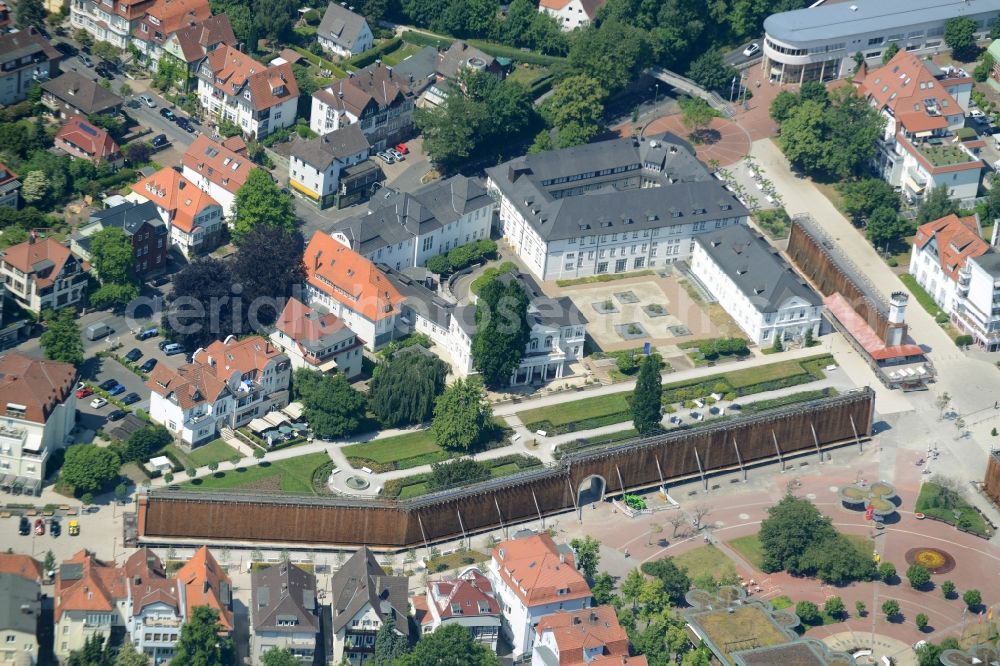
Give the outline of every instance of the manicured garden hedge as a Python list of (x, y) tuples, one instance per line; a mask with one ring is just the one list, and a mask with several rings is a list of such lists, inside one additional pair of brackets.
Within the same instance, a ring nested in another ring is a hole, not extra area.
[(347, 60), (349, 64), (360, 69), (367, 66), (383, 56), (396, 50), (402, 46), (404, 40), (400, 37), (395, 37), (385, 43), (363, 52), (352, 57)]

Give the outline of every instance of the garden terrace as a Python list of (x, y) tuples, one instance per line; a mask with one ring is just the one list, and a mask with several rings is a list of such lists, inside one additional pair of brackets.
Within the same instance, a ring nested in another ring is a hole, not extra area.
[(976, 161), (966, 150), (958, 146), (948, 145), (921, 144), (917, 146), (920, 152), (933, 166), (938, 167), (960, 164)]

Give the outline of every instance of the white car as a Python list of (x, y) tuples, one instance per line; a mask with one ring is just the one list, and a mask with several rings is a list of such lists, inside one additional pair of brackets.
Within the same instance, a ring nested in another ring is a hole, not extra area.
[(385, 152), (392, 156), (396, 162), (400, 162), (405, 160), (404, 155), (399, 151), (395, 149), (387, 149)]
[(155, 108), (156, 104), (154, 100), (148, 95), (140, 95), (139, 98), (147, 107), (151, 108)]
[(748, 45), (743, 52), (743, 57), (750, 57), (756, 54), (760, 51), (760, 47), (758, 43), (755, 42)]
[(107, 400), (101, 397), (96, 397), (90, 402), (90, 407), (94, 409), (99, 409), (103, 407), (108, 404)]

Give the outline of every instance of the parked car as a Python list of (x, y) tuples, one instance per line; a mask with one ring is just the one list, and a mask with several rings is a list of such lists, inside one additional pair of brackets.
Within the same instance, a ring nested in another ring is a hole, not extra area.
[(118, 409), (111, 412), (107, 417), (107, 421), (116, 421), (121, 419), (126, 416), (126, 412), (122, 410)]
[(67, 57), (71, 57), (77, 54), (78, 50), (72, 45), (65, 42), (61, 42), (54, 45), (57, 50), (62, 54)]
[(115, 396), (125, 392), (126, 389), (124, 385), (120, 384), (116, 384), (115, 386), (108, 391), (110, 395)]
[(170, 143), (165, 134), (158, 134), (152, 139), (151, 144), (155, 148), (159, 148), (167, 146)]
[(77, 389), (75, 393), (76, 397), (81, 399), (89, 396), (94, 393), (93, 389), (87, 386), (82, 387)]
[(139, 98), (148, 108), (155, 108), (156, 104), (150, 95), (140, 95)]
[(133, 109), (139, 109), (142, 104), (138, 99), (128, 99), (125, 104), (128, 108)]
[(180, 345), (175, 343), (170, 343), (163, 347), (163, 352), (168, 356), (179, 354), (184, 352), (184, 348)]
[(143, 330), (136, 334), (136, 339), (142, 341), (154, 337), (156, 337), (159, 333), (157, 328), (149, 328)]
[(30, 523), (29, 519), (25, 516), (21, 516), (19, 522), (19, 528), (18, 530), (20, 535), (24, 536), (30, 534)]
[(143, 353), (140, 349), (136, 348), (132, 348), (125, 356), (127, 360), (134, 363), (138, 361), (138, 359), (142, 357)]
[(148, 358), (140, 367), (141, 371), (147, 374), (153, 370), (157, 363), (157, 358)]
[(195, 129), (191, 123), (189, 119), (182, 117), (178, 117), (176, 120), (177, 125), (182, 129), (189, 133), (195, 132)]
[(169, 340), (163, 340), (158, 343), (158, 346), (160, 350), (160, 351), (164, 351), (166, 347), (172, 344)]
[(392, 164), (395, 160), (392, 155), (384, 151), (377, 153), (377, 157), (378, 157), (386, 164)]
[(45, 521), (41, 518), (36, 518), (34, 525), (34, 532), (36, 536), (41, 536), (45, 534)]
[(52, 518), (50, 521), (50, 532), (51, 536), (56, 537), (60, 536), (61, 532), (61, 525), (58, 519)]
[(131, 392), (123, 397), (121, 400), (124, 405), (130, 405), (140, 401), (141, 399), (139, 395), (135, 392)]
[(760, 45), (755, 42), (750, 44), (744, 49), (743, 53), (744, 57), (750, 57), (756, 54), (760, 51)]
[(109, 68), (106, 64), (102, 63), (95, 68), (95, 72), (101, 77), (105, 79), (109, 80), (113, 79), (115, 75)]
[(84, 66), (89, 68), (93, 67), (93, 62), (91, 58), (86, 54), (80, 54), (79, 59)]
[(167, 108), (160, 108), (159, 114), (167, 120), (174, 121), (176, 117), (173, 111)]
[(404, 161), (405, 159), (404, 155), (399, 151), (395, 149), (389, 149), (385, 151), (393, 157), (395, 161)]
[(108, 379), (100, 384), (99, 387), (103, 390), (107, 391), (109, 390), (118, 384), (118, 381), (114, 379)]
[(99, 409), (103, 407), (108, 404), (107, 400), (103, 398), (98, 396), (93, 399), (90, 403), (90, 407), (94, 409)]
[(114, 332), (114, 329), (101, 320), (88, 326), (84, 332), (86, 338), (91, 341), (95, 341)]
[(395, 150), (396, 150), (404, 155), (410, 154), (408, 148), (405, 143), (400, 143), (395, 146)]
[(80, 532), (78, 520), (71, 520), (68, 525), (68, 532), (70, 536), (78, 536)]

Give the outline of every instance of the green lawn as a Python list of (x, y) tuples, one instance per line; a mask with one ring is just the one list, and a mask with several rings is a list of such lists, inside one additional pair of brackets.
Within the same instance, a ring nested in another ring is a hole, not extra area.
[[(430, 492), (426, 484), (430, 478), (430, 473), (421, 473), (399, 479), (392, 479), (386, 482), (381, 492), (384, 497), (406, 499), (426, 494)], [(490, 466), (490, 473), (493, 478), (497, 478), (540, 467), (541, 463), (537, 458), (520, 454), (514, 454), (498, 458), (482, 461)]]
[(942, 312), (940, 308), (926, 290), (918, 284), (913, 276), (907, 273), (903, 273), (899, 277), (906, 287), (914, 296), (920, 305), (932, 316), (936, 316)]
[(235, 449), (227, 444), (221, 439), (217, 439), (207, 444), (199, 447), (193, 450), (187, 457), (194, 462), (195, 466), (205, 466), (213, 462), (220, 462), (227, 461), (235, 455), (243, 456)]
[(410, 56), (416, 54), (423, 47), (408, 43), (404, 43), (403, 46), (389, 53), (384, 54), (382, 57), (383, 64), (394, 67)]
[(342, 449), (345, 456), (365, 459), (380, 463), (387, 463), (399, 461), (403, 459), (442, 451), (435, 442), (429, 430), (422, 430), (414, 432), (364, 443), (347, 446)]
[[(531, 431), (541, 429), (553, 434), (566, 431), (564, 427), (574, 422), (580, 430), (627, 421), (632, 419), (628, 403), (629, 391), (601, 396), (598, 396), (541, 408), (526, 410), (517, 414), (522, 423)], [(589, 425), (600, 420), (600, 425)]]
[(181, 484), (184, 490), (208, 491), (242, 489), (259, 492), (278, 491), (297, 494), (315, 494), (313, 487), (313, 476), (317, 469), (330, 463), (329, 456), (321, 452), (272, 462), (247, 466), (240, 471), (219, 472), (214, 475)]
[(758, 533), (728, 541), (727, 544), (736, 551), (747, 561), (757, 569), (762, 570), (764, 555)]
[(686, 552), (673, 558), (676, 565), (686, 568), (690, 579), (694, 579), (708, 574), (717, 580), (725, 576), (730, 576), (736, 573), (735, 565), (724, 553), (713, 545), (709, 544)]
[(980, 536), (987, 536), (991, 533), (981, 514), (961, 496), (929, 480), (921, 486), (916, 503), (915, 511), (937, 518), (951, 525), (959, 525), (966, 530)]

